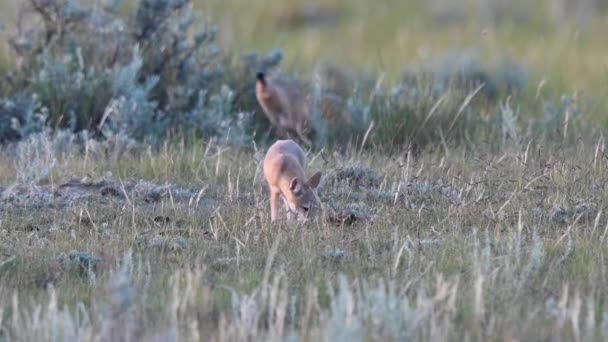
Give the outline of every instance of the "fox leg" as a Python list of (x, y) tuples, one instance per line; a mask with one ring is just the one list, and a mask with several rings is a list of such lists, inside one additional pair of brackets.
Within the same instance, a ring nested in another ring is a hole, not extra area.
[(281, 193), (270, 188), (271, 195), (270, 199), (271, 211), (271, 222), (275, 222), (277, 220), (278, 216), (278, 201), (280, 194)]
[(297, 133), (298, 137), (309, 147), (313, 145), (311, 140), (304, 134), (298, 128)]
[(306, 135), (305, 129), (303, 128), (301, 124), (297, 124), (295, 127), (295, 133), (300, 140), (309, 147), (312, 146), (312, 142)]

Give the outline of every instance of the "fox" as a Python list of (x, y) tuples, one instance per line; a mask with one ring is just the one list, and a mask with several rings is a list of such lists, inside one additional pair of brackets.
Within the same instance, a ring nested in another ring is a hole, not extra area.
[(302, 222), (318, 217), (322, 210), (321, 202), (317, 194), (317, 189), (321, 180), (322, 174), (319, 170), (307, 179), (304, 170), (306, 162), (304, 150), (293, 140), (277, 140), (271, 145), (266, 154), (263, 163), (263, 173), (269, 189), (270, 195), (271, 223), (275, 223), (279, 218), (279, 198), (281, 198), (287, 210), (287, 216), (289, 220), (295, 220)]
[[(278, 78), (267, 78), (263, 72), (258, 72), (256, 78), (256, 98), (271, 123), (275, 127), (280, 138), (289, 138), (289, 133), (295, 132), (296, 136), (306, 144), (312, 145), (308, 136), (312, 132), (313, 109), (313, 100), (310, 95), (306, 96), (300, 86), (296, 83)], [(330, 128), (336, 128), (341, 124), (350, 125), (352, 115), (346, 107), (346, 103), (340, 96), (331, 93), (321, 94), (317, 104), (321, 115)]]
[(277, 77), (273, 78), (267, 78), (263, 72), (258, 72), (256, 76), (256, 97), (264, 112), (273, 126), (277, 129), (278, 137), (285, 138), (289, 137), (289, 133), (295, 133), (304, 143), (311, 144), (307, 137), (312, 117), (310, 112), (308, 101), (300, 87), (294, 82), (288, 81)]

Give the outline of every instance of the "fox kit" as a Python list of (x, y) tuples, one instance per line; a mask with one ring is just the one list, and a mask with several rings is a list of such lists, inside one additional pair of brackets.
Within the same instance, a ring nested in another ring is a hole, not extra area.
[[(311, 96), (305, 96), (304, 91), (296, 82), (275, 78), (269, 79), (265, 77), (264, 73), (260, 72), (257, 76), (256, 89), (256, 98), (271, 123), (278, 131), (278, 135), (283, 138), (287, 138), (289, 133), (293, 133), (309, 146), (311, 143), (307, 136), (311, 130), (313, 115), (313, 102)], [(318, 108), (322, 117), (329, 126), (334, 129), (343, 124), (351, 125), (351, 114), (348, 110), (345, 102), (340, 96), (330, 93), (321, 94), (318, 103)]]
[(260, 72), (256, 74), (256, 97), (261, 107), (271, 123), (278, 131), (279, 136), (286, 138), (290, 132), (295, 132), (297, 136), (305, 142), (310, 143), (306, 136), (307, 130), (309, 129), (311, 117), (308, 102), (301, 89), (295, 82), (276, 78), (267, 79), (264, 73)]
[(270, 191), (271, 221), (276, 222), (278, 218), (279, 197), (281, 197), (289, 213), (289, 218), (295, 218), (299, 221), (304, 221), (310, 218), (316, 217), (321, 210), (321, 205), (318, 197), (316, 191), (321, 179), (321, 173), (318, 172), (308, 179), (305, 176), (304, 168), (305, 164), (305, 156), (304, 152), (298, 144), (291, 140), (277, 140), (269, 149), (265, 157), (263, 164), (263, 172)]

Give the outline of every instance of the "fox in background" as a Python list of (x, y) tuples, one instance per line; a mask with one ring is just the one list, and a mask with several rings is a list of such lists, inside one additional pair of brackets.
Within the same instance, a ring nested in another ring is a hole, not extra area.
[[(285, 139), (295, 136), (307, 145), (312, 144), (308, 137), (313, 129), (313, 100), (310, 95), (306, 95), (301, 87), (297, 82), (277, 77), (268, 77), (262, 72), (258, 72), (256, 76), (256, 97), (264, 113), (276, 130), (279, 137)], [(334, 128), (341, 124), (350, 124), (352, 116), (346, 107), (345, 101), (338, 95), (327, 93), (319, 97), (317, 106), (322, 118), (328, 126)]]

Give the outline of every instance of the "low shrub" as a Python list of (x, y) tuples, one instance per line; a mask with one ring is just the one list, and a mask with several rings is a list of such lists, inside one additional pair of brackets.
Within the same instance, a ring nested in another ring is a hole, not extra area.
[[(226, 136), (224, 127), (232, 111), (225, 99), (231, 92), (222, 88), (223, 67), (220, 52), (215, 43), (216, 28), (196, 19), (192, 11), (192, 0), (139, 0), (133, 10), (125, 16), (119, 14), (123, 1), (117, 0), (105, 5), (86, 6), (74, 0), (30, 0), (20, 8), (15, 32), (10, 39), (11, 47), (17, 63), (7, 78), (11, 86), (8, 96), (12, 98), (19, 92), (36, 95), (40, 104), (48, 114), (45, 122), (53, 128), (68, 128), (74, 131), (88, 130), (104, 136), (104, 130), (122, 131), (139, 140), (159, 141), (173, 134)], [(210, 117), (221, 124), (210, 130)]]

